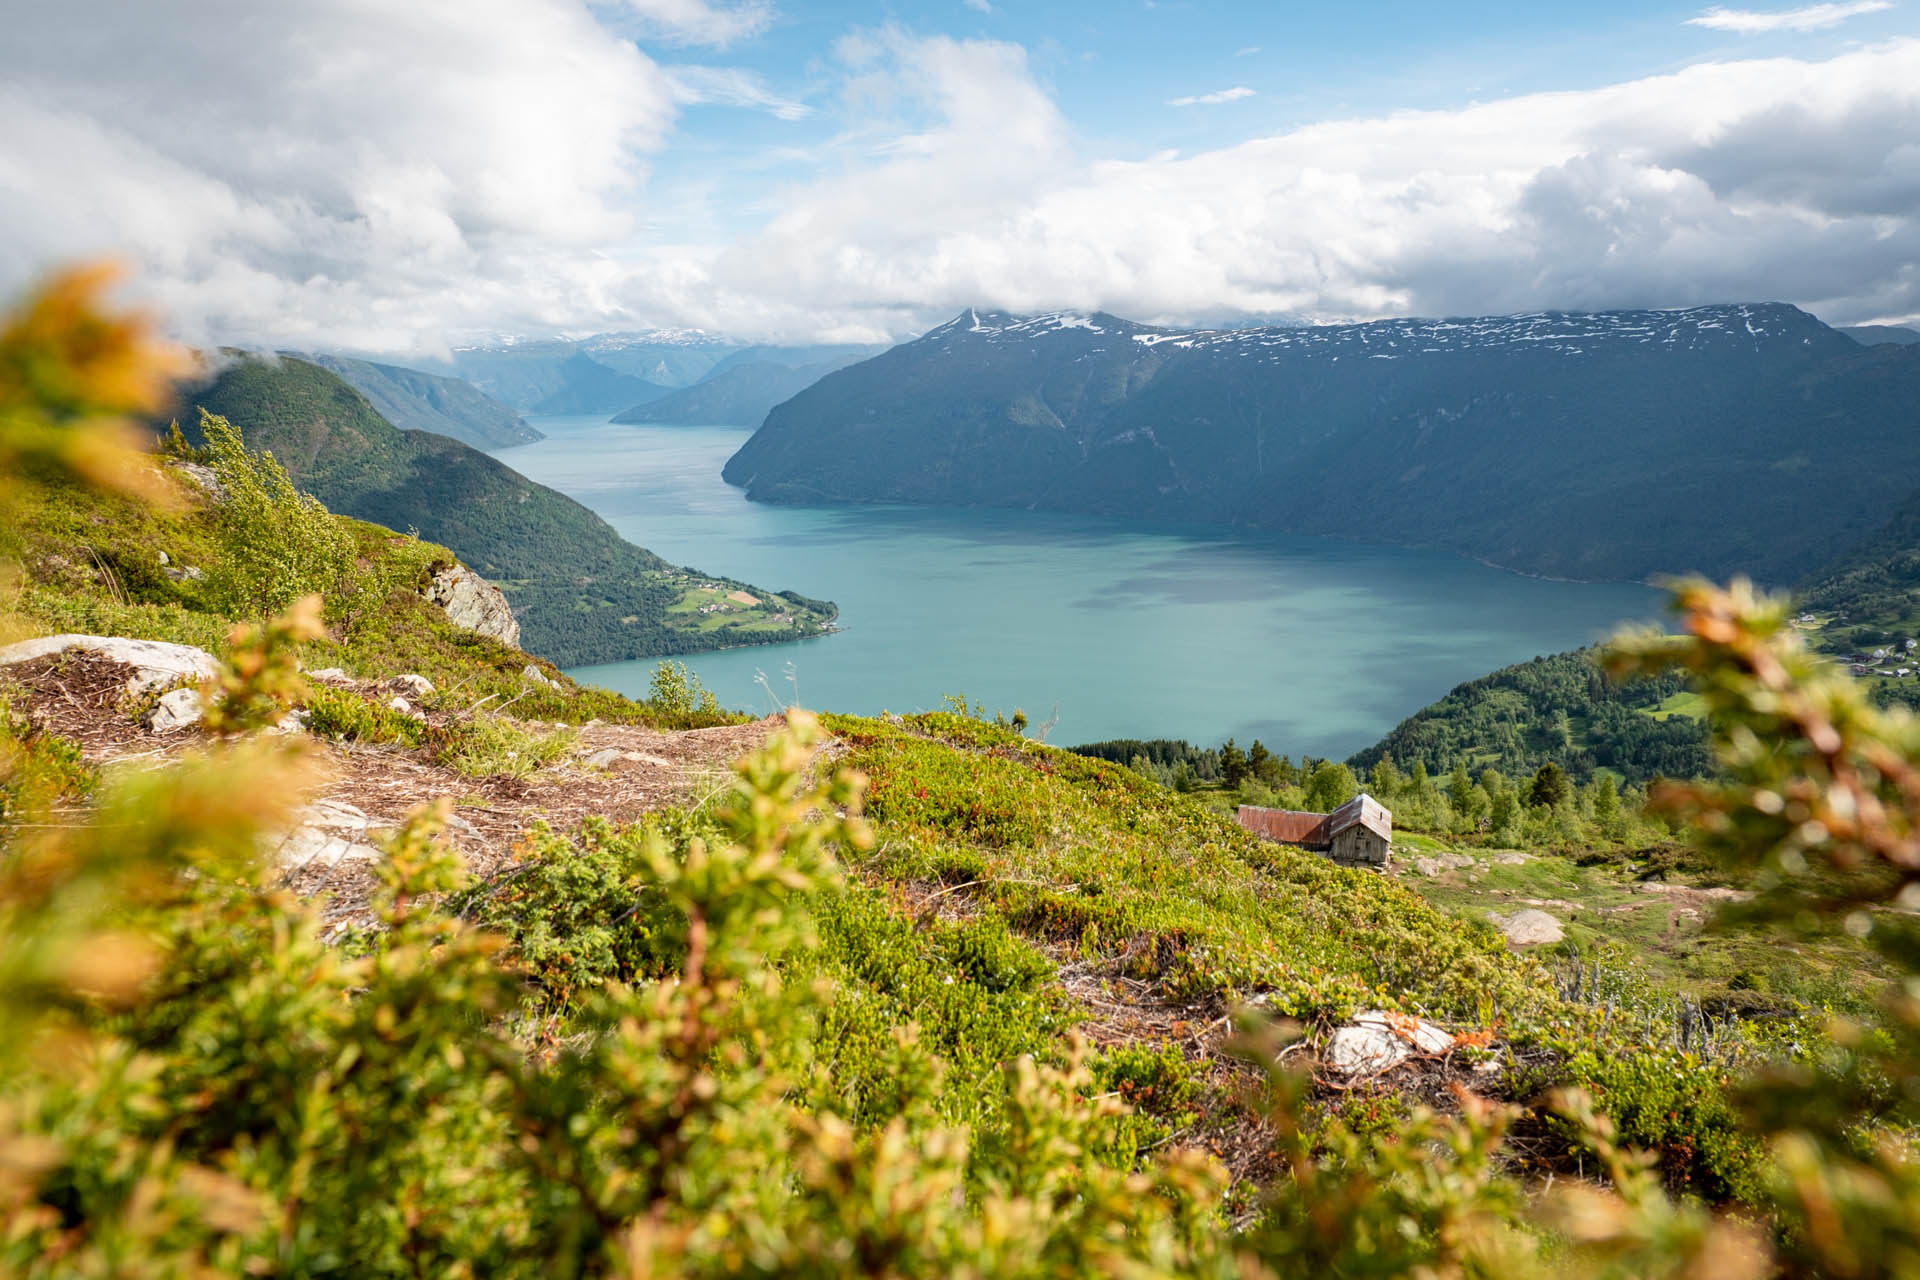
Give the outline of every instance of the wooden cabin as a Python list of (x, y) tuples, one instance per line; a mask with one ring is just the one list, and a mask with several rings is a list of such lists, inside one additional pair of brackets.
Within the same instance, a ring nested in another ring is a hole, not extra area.
[(1338, 863), (1383, 868), (1391, 857), (1392, 825), (1391, 812), (1364, 792), (1329, 814), (1284, 810), (1243, 805), (1238, 809), (1238, 820), (1242, 826), (1262, 837), (1324, 853)]

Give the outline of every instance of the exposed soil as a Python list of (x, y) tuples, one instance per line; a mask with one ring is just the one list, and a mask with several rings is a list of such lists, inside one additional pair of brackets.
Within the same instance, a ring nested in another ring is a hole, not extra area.
[[(565, 833), (596, 814), (614, 822), (632, 821), (648, 811), (697, 803), (725, 785), (733, 762), (766, 741), (782, 722), (771, 717), (750, 724), (684, 731), (663, 731), (628, 725), (585, 725), (573, 757), (525, 777), (471, 777), (434, 761), (431, 751), (304, 739), (317, 764), (318, 783), (307, 801), (333, 801), (366, 814), (365, 839), (397, 826), (411, 810), (445, 796), (453, 801), (455, 814), (448, 836), (475, 876), (486, 878), (512, 863), (520, 836), (538, 822)], [(78, 743), (93, 765), (158, 764), (206, 745), (204, 735), (189, 731), (156, 736), (135, 718), (144, 707), (123, 693), (133, 669), (90, 655), (73, 652), (10, 666), (0, 676), (24, 694), (15, 704), (33, 724)], [(367, 862), (345, 857), (329, 865), (317, 861), (290, 872), (285, 883), (303, 896), (324, 897), (326, 919), (343, 923), (365, 915), (374, 880)], [(608, 768), (589, 767), (585, 758), (609, 748), (623, 755)], [(391, 695), (383, 685), (362, 683), (359, 691), (379, 701)]]

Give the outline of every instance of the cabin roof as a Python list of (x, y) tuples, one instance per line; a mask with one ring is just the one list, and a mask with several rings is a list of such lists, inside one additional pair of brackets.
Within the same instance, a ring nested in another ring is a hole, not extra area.
[(1364, 826), (1391, 844), (1392, 822), (1390, 811), (1369, 795), (1362, 793), (1327, 816), (1323, 839), (1330, 841), (1340, 833), (1356, 825)]
[(1238, 820), (1243, 827), (1266, 838), (1289, 844), (1323, 844), (1330, 838), (1323, 832), (1329, 815), (1243, 805), (1238, 808)]

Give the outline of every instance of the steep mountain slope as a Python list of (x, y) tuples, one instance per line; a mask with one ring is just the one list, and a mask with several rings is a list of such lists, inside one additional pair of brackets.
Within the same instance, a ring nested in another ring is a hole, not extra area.
[(231, 363), (212, 384), (190, 391), (187, 402), (226, 417), (242, 430), (251, 446), (269, 448), (295, 478), (335, 511), (404, 531), (411, 529), (450, 547), (473, 568), (505, 589), (522, 624), (523, 645), (563, 666), (777, 641), (818, 633), (831, 621), (833, 606), (749, 588), (757, 603), (728, 610), (725, 619), (679, 607), (690, 595), (710, 593), (713, 580), (676, 567), (629, 543), (583, 505), (529, 480), (485, 454), (447, 437), (396, 428), (378, 415), (358, 392), (327, 370), (295, 358), (269, 362), (247, 359)]
[(625, 411), (612, 418), (617, 424), (688, 423), (757, 427), (775, 405), (787, 400), (842, 364), (829, 363), (795, 368), (768, 362), (747, 362), (731, 366), (694, 385)]
[(1102, 314), (1022, 318), (971, 311), (915, 341), (825, 378), (777, 408), (728, 464), (724, 476), (762, 501), (894, 501), (1049, 508), (1101, 514), (1230, 523), (1449, 549), (1522, 571), (1566, 577), (1632, 579), (1689, 569), (1791, 582), (1855, 544), (1904, 498), (1920, 457), (1920, 351), (1888, 346), (1865, 348), (1789, 305), (1761, 305), (1229, 331), (1155, 329)]
[(301, 357), (337, 374), (368, 398), (369, 403), (389, 422), (404, 429), (430, 432), (450, 437), (477, 448), (489, 450), (540, 440), (543, 434), (527, 425), (515, 411), (462, 380), (343, 356), (321, 354)]

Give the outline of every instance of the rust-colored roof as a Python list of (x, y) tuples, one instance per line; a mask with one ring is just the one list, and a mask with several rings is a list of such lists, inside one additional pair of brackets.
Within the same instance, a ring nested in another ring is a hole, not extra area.
[(1243, 805), (1238, 808), (1238, 821), (1244, 828), (1269, 839), (1290, 844), (1325, 844), (1330, 838), (1326, 831), (1328, 815)]
[(1390, 844), (1392, 837), (1391, 813), (1369, 795), (1362, 793), (1327, 816), (1324, 839), (1330, 841), (1341, 832), (1357, 824), (1365, 826)]

